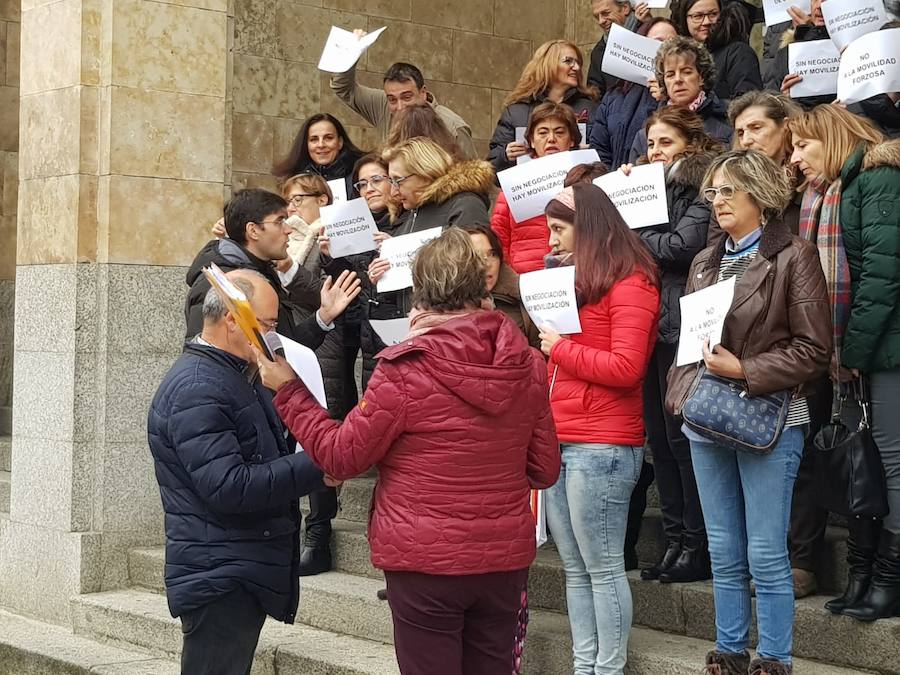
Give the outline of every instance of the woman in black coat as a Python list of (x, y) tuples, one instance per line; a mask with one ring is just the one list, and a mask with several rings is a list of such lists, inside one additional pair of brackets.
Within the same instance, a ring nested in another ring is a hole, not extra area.
[[(659, 493), (667, 547), (659, 563), (641, 572), (642, 579), (682, 583), (709, 579), (711, 574), (705, 527), (692, 465), (689, 443), (680, 430), (680, 423), (664, 409), (667, 373), (676, 356), (680, 330), (680, 302), (687, 280), (688, 271), (694, 256), (706, 246), (711, 217), (710, 206), (700, 195), (700, 188), (708, 166), (724, 147), (706, 134), (701, 117), (685, 108), (665, 107), (652, 114), (645, 126), (648, 142), (648, 155), (640, 161), (664, 162), (665, 168), (669, 223), (640, 229), (638, 233), (651, 252), (659, 267), (661, 287), (661, 309), (658, 338), (644, 383), (644, 415)], [(621, 170), (629, 174), (632, 165), (624, 165)]]

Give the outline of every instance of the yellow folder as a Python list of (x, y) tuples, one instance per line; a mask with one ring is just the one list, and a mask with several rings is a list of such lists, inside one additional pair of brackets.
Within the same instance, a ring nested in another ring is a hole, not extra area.
[(244, 292), (228, 279), (225, 274), (215, 263), (211, 263), (209, 267), (202, 269), (203, 273), (213, 288), (217, 291), (221, 298), (250, 343), (256, 347), (271, 360), (274, 358), (268, 346), (263, 338), (262, 329), (252, 308)]

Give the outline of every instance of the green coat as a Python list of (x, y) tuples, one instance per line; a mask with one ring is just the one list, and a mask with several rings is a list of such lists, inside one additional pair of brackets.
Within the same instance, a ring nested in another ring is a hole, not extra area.
[(900, 368), (900, 139), (881, 144), (864, 153), (860, 148), (845, 163), (841, 171), (842, 185), (840, 220), (851, 277), (851, 313), (844, 337), (841, 358), (842, 365), (868, 373)]

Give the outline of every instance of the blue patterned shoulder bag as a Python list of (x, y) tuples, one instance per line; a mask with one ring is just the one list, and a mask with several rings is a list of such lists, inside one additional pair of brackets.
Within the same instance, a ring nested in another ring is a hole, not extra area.
[(757, 396), (750, 396), (743, 382), (709, 374), (703, 366), (699, 372), (690, 390), (682, 411), (684, 423), (696, 433), (712, 441), (737, 451), (761, 455), (769, 454), (777, 444), (785, 425), (791, 398), (790, 389)]

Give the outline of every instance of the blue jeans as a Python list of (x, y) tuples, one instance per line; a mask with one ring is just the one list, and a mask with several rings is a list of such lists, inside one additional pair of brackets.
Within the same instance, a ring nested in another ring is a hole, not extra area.
[(712, 565), (717, 634), (716, 649), (721, 652), (739, 653), (748, 648), (751, 620), (751, 597), (749, 583), (751, 576), (756, 585), (759, 638), (757, 656), (787, 664), (791, 662), (794, 613), (794, 591), (787, 542), (793, 487), (803, 450), (804, 434), (802, 426), (784, 429), (779, 442), (769, 455), (762, 456), (730, 450), (687, 430), (703, 513), (705, 517)]
[(575, 675), (621, 675), (624, 669), (632, 620), (632, 600), (624, 564), (624, 542), (630, 497), (640, 472), (643, 459), (643, 448), (602, 444), (583, 444), (561, 443), (562, 465), (559, 481), (546, 492), (547, 521), (564, 565), (569, 620), (572, 634)]

